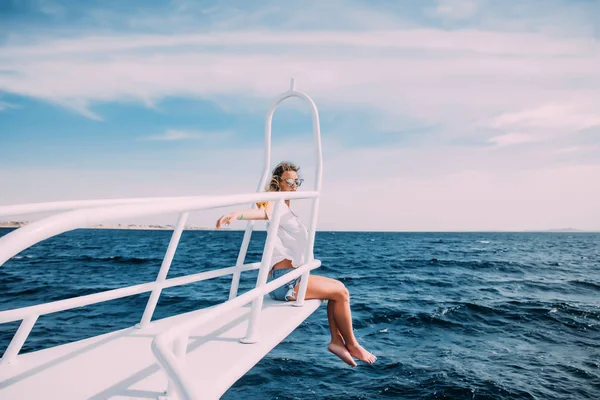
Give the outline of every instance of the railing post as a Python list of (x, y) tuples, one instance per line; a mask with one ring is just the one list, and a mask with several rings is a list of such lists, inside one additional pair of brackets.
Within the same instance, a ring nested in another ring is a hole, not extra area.
[[(316, 233), (316, 224), (318, 215), (319, 197), (313, 199), (312, 207), (310, 227), (308, 233), (308, 244), (305, 253), (305, 262), (309, 262), (314, 260), (314, 245)], [(310, 272), (308, 271), (302, 275), (296, 301), (292, 304), (297, 307), (302, 307), (304, 303)]]
[(310, 274), (310, 270), (301, 275), (301, 277), (300, 284), (297, 296), (296, 301), (292, 303), (293, 306), (298, 307), (302, 307), (304, 304), (305, 297), (309, 278)]
[[(238, 257), (236, 263), (236, 267), (241, 267), (244, 263), (252, 232), (255, 221), (253, 220), (249, 220), (247, 225)], [(236, 271), (232, 277), (232, 282), (230, 290), (229, 299), (230, 300), (236, 297), (237, 295), (241, 273), (240, 271)]]
[[(320, 194), (322, 182), (322, 168), (323, 160), (322, 155), (320, 126), (318, 110), (313, 100), (305, 94), (296, 90), (296, 83), (294, 78), (290, 79), (290, 89), (279, 97), (272, 106), (267, 114), (265, 126), (265, 159), (263, 176), (261, 180), (261, 185), (264, 185), (269, 172), (268, 168), (270, 164), (271, 154), (271, 139), (272, 121), (275, 110), (279, 103), (290, 97), (298, 97), (308, 102), (311, 111), (314, 143), (315, 145), (317, 163), (315, 174), (315, 190)], [(318, 197), (313, 201), (312, 218), (309, 233), (309, 245), (306, 254), (306, 262), (314, 260), (314, 256), (313, 252), (317, 218), (319, 199)], [(302, 276), (297, 300), (292, 304), (295, 306), (302, 306), (304, 302), (310, 272), (306, 272)]]
[(35, 315), (27, 318), (23, 320), (0, 361), (0, 365), (11, 364), (17, 356), (31, 331), (39, 316)]
[(150, 296), (141, 320), (135, 327), (139, 329), (144, 328), (150, 322), (152, 317), (162, 290), (162, 284), (165, 280), (169, 270), (184, 227), (190, 213), (186, 212), (180, 215), (175, 229), (173, 233), (155, 283), (155, 287)]
[[(267, 232), (267, 238), (264, 249), (256, 285), (257, 288), (264, 285), (266, 283), (271, 264), (272, 256), (275, 243), (281, 215), (281, 210), (285, 205), (283, 198), (275, 203), (272, 219)], [(246, 337), (239, 340), (243, 343), (256, 343), (258, 334), (258, 324), (263, 302), (263, 296), (260, 296), (253, 301)]]

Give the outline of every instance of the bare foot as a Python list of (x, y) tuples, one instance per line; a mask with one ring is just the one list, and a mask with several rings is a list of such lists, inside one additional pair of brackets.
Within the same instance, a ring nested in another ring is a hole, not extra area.
[(337, 356), (343, 361), (347, 364), (355, 368), (357, 365), (347, 348), (342, 344), (338, 344), (331, 342), (328, 346), (328, 350)]
[(346, 347), (349, 353), (354, 357), (364, 362), (369, 364), (373, 364), (376, 360), (376, 357), (361, 346), (357, 344), (357, 345), (354, 346), (346, 345)]

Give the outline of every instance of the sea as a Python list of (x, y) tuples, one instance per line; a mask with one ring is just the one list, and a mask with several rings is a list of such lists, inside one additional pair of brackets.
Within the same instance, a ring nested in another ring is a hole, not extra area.
[[(474, 233), (318, 232), (316, 236), (315, 256), (323, 265), (313, 273), (341, 280), (349, 290), (356, 338), (379, 358), (374, 365), (360, 364), (352, 369), (327, 351), (329, 335), (325, 305), (321, 307), (223, 395), (223, 399), (552, 399), (600, 399), (600, 233)], [(84, 295), (155, 280), (170, 237), (170, 231), (114, 230), (75, 230), (47, 240), (25, 250), (0, 267), (0, 311)], [(142, 316), (148, 293), (44, 316), (39, 319), (22, 351), (29, 352), (135, 325)], [(243, 235), (242, 231), (185, 231), (168, 276), (175, 277), (234, 265)], [(164, 290), (153, 318), (162, 318), (226, 301), (231, 279), (221, 278)], [(246, 262), (260, 261), (265, 239), (265, 231), (254, 232)], [(0, 324), (0, 353), (4, 352), (19, 324)], [(244, 293), (255, 285), (257, 272), (244, 272), (239, 290)], [(0, 229), (0, 237), (11, 230)]]

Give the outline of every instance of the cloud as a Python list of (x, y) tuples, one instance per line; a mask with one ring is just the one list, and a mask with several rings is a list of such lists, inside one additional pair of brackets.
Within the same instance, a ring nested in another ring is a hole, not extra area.
[(19, 106), (8, 102), (2, 101), (0, 101), (0, 111), (4, 111), (10, 109), (16, 109), (21, 107)]
[(577, 145), (559, 148), (553, 151), (553, 154), (560, 155), (570, 155), (576, 152), (580, 157), (586, 153), (597, 153), (600, 149), (600, 145), (588, 144), (587, 146), (581, 145)]
[(102, 121), (104, 119), (99, 115), (91, 110), (90, 104), (90, 100), (82, 96), (72, 96), (58, 97), (50, 94), (46, 97), (41, 95), (40, 98), (53, 103), (57, 104), (66, 108), (74, 111), (90, 119), (98, 121)]
[[(380, 112), (384, 119), (393, 119), (401, 108), (405, 114), (423, 122), (464, 128), (490, 114), (503, 115), (508, 109), (523, 108), (571, 96), (574, 107), (589, 109), (600, 102), (600, 73), (594, 65), (600, 64), (600, 45), (586, 39), (558, 39), (537, 34), (522, 34), (472, 30), (405, 29), (390, 31), (355, 32), (236, 32), (184, 35), (147, 35), (99, 36), (65, 40), (53, 40), (0, 50), (0, 59), (17, 73), (0, 76), (0, 89), (13, 93), (40, 98), (68, 106), (92, 118), (101, 118), (92, 109), (94, 102), (135, 101), (148, 104), (167, 97), (178, 96), (208, 98), (223, 96), (236, 97), (248, 108), (256, 106), (256, 100), (269, 101), (276, 94), (286, 89), (290, 76), (296, 76), (299, 89), (307, 91), (322, 104), (346, 109), (363, 108)], [(497, 117), (497, 125), (509, 117)], [(244, 45), (244, 53), (235, 47)]]
[(492, 137), (488, 140), (492, 143), (497, 147), (502, 147), (520, 144), (537, 142), (543, 139), (540, 138), (533, 135), (528, 134), (516, 133), (508, 133), (501, 135)]
[(433, 10), (433, 14), (440, 17), (457, 20), (472, 17), (476, 13), (478, 6), (477, 0), (436, 0), (437, 6)]
[[(279, 32), (257, 31), (156, 35), (129, 34), (35, 41), (13, 48), (0, 48), (0, 58), (13, 73), (0, 75), (0, 90), (53, 102), (94, 120), (104, 120), (98, 105), (109, 103), (138, 103), (152, 108), (164, 99), (181, 97), (206, 100), (227, 106), (230, 115), (261, 112), (269, 106), (274, 96), (288, 89), (289, 77), (297, 78), (297, 88), (311, 95), (322, 112), (355, 115), (361, 127), (337, 125), (330, 134), (338, 136), (343, 143), (378, 146), (403, 144), (436, 146), (451, 142), (488, 144), (493, 148), (528, 147), (533, 152), (553, 152), (539, 145), (551, 144), (556, 148), (576, 145), (562, 140), (587, 127), (597, 126), (600, 87), (600, 43), (581, 37), (557, 38), (550, 35), (460, 29), (449, 31), (439, 29), (408, 28), (388, 31), (287, 31)], [(166, 132), (149, 139), (162, 141), (193, 140), (193, 136)], [(431, 133), (406, 134), (407, 122), (412, 127), (431, 127)], [(393, 134), (366, 137), (365, 128), (375, 132), (398, 132)]]
[(555, 141), (562, 137), (571, 136), (586, 129), (600, 126), (600, 112), (592, 109), (585, 110), (569, 104), (545, 104), (537, 107), (516, 112), (507, 112), (491, 119), (486, 125), (495, 130), (507, 132), (490, 138), (489, 141), (497, 147), (502, 147), (527, 143), (550, 141)]
[(222, 138), (230, 134), (226, 132), (212, 133), (210, 134), (202, 132), (192, 132), (177, 130), (167, 130), (166, 132), (160, 135), (155, 135), (139, 138), (142, 140), (167, 141), (195, 140), (200, 139), (214, 138), (217, 137)]
[[(348, 48), (359, 49), (387, 49), (433, 51), (464, 51), (491, 54), (542, 56), (573, 55), (589, 52), (598, 52), (598, 44), (593, 41), (571, 38), (549, 37), (534, 33), (488, 31), (477, 29), (463, 29), (447, 31), (441, 29), (417, 28), (388, 30), (354, 31), (272, 31), (263, 28), (256, 30), (242, 30), (230, 32), (218, 32), (207, 34), (139, 34), (90, 36), (73, 39), (39, 39), (34, 37), (31, 43), (4, 47), (0, 52), (0, 58), (47, 55), (113, 53), (123, 51), (177, 48), (179, 52), (186, 52), (186, 46), (204, 46), (204, 51), (231, 46), (271, 46), (271, 52), (281, 50), (280, 46), (315, 46), (313, 50), (324, 49), (329, 51), (331, 47), (343, 46), (342, 51)], [(337, 54), (341, 49), (334, 49)]]
[(596, 126), (600, 126), (600, 112), (597, 108), (587, 111), (578, 109), (577, 106), (573, 106), (568, 104), (547, 104), (538, 107), (517, 112), (506, 113), (494, 118), (491, 122), (491, 127), (498, 129), (504, 129), (508, 128), (513, 129), (534, 129), (557, 130), (573, 132)]
[(39, 11), (46, 15), (53, 16), (64, 17), (66, 14), (66, 8), (57, 2), (45, 0), (36, 0), (35, 2), (38, 7)]
[(555, 151), (554, 154), (566, 154), (581, 151), (582, 149), (582, 147), (578, 146), (571, 146), (567, 147), (561, 148)]

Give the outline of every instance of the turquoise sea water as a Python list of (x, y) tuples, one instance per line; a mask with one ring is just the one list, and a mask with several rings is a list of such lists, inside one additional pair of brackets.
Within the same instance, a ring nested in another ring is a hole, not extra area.
[[(317, 232), (315, 255), (324, 265), (314, 273), (339, 279), (350, 289), (355, 333), (364, 346), (379, 356), (376, 365), (349, 368), (327, 351), (328, 332), (325, 306), (318, 310), (225, 394), (224, 399), (362, 399), (383, 398), (420, 399), (600, 399), (600, 233), (387, 233), (365, 232)], [(0, 268), (0, 310), (6, 310), (155, 280), (171, 233), (159, 231), (78, 230), (47, 240), (19, 254)], [(145, 294), (40, 317), (23, 350), (28, 352), (130, 326), (139, 321), (149, 295)], [(243, 232), (185, 231), (168, 277), (173, 277), (234, 265)], [(231, 279), (221, 278), (163, 291), (155, 315), (156, 319), (226, 301)], [(260, 261), (265, 232), (255, 232), (247, 262)], [(4, 351), (18, 324), (0, 324), (0, 354)], [(242, 276), (241, 291), (249, 290), (255, 283), (256, 271)], [(11, 230), (0, 229), (0, 237)]]

